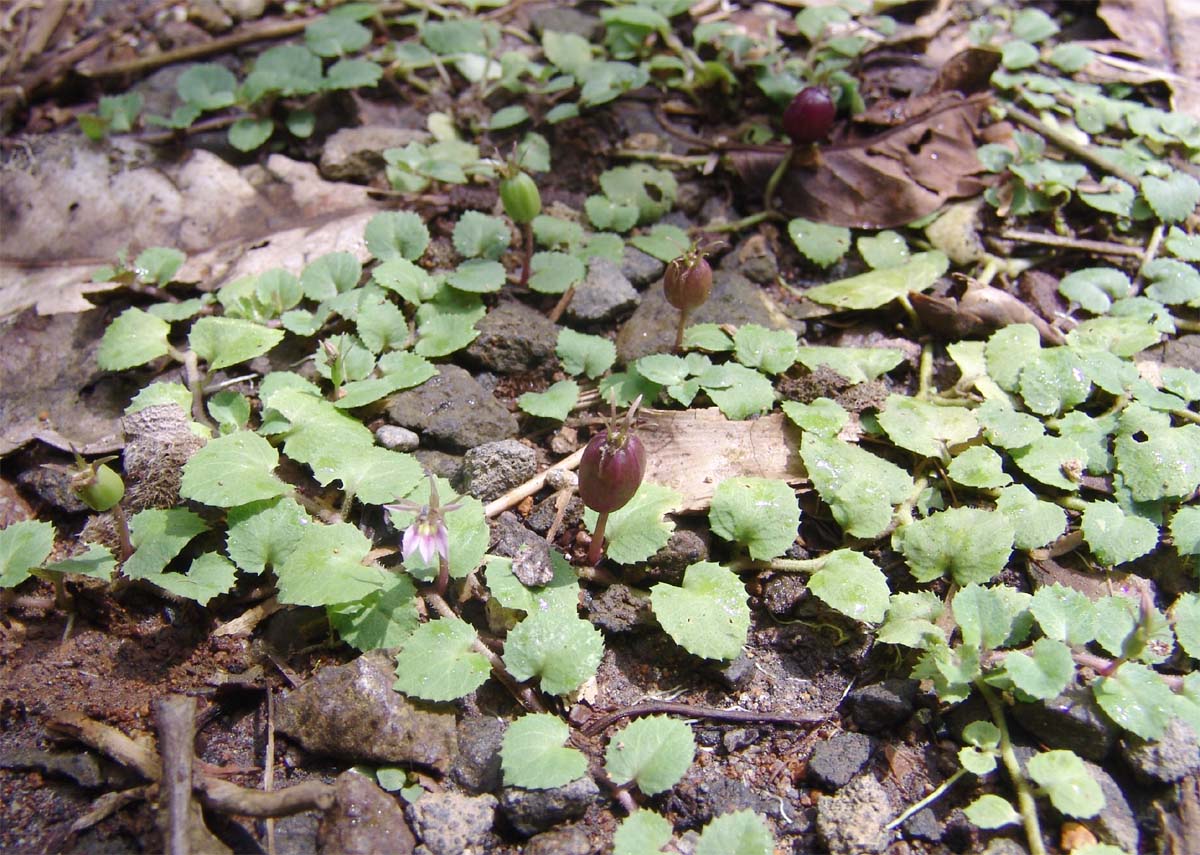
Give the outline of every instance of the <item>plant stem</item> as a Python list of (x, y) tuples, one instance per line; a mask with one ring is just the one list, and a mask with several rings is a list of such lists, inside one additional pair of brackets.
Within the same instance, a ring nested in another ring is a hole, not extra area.
[(745, 559), (736, 560), (726, 565), (736, 572), (770, 570), (781, 572), (814, 573), (821, 569), (827, 561), (827, 555), (811, 559), (799, 559), (777, 558), (764, 562)]
[(119, 540), (120, 560), (123, 564), (133, 553), (134, 549), (131, 540), (127, 517), (122, 506), (118, 503), (113, 507), (112, 512)]
[(931, 345), (927, 344), (922, 347), (919, 366), (918, 388), (915, 398), (919, 400), (927, 400), (932, 387), (933, 373), (933, 353)]
[(449, 584), (449, 568), (448, 559), (439, 552), (439, 568), (434, 584), (434, 590), (440, 597), (444, 597)]
[(668, 164), (674, 166), (698, 168), (702, 169), (709, 163), (710, 155), (681, 155), (668, 152), (622, 148), (611, 151), (612, 156), (636, 160)]
[(553, 323), (557, 323), (569, 305), (575, 293), (576, 289), (575, 285), (570, 285), (548, 315), (548, 319)]
[(912, 805), (885, 826), (886, 830), (893, 830), (903, 824), (906, 820), (937, 800), (968, 772), (963, 768), (959, 768), (946, 780), (925, 797)]
[(1140, 190), (1140, 181), (1139, 177), (1118, 166), (1102, 155), (1070, 138), (1065, 134), (1050, 126), (1031, 114), (1014, 105), (1005, 105), (1005, 113), (1019, 123), (1037, 132), (1062, 150), (1086, 161), (1100, 169), (1132, 185), (1135, 190)]
[(195, 421), (211, 429), (216, 427), (209, 417), (204, 406), (203, 374), (199, 368), (198, 357), (194, 351), (190, 350), (181, 351), (171, 347), (168, 352), (171, 357), (184, 364), (186, 384), (192, 395), (192, 416)]
[(738, 220), (732, 222), (694, 227), (688, 231), (692, 233), (713, 233), (736, 232), (768, 220), (777, 219), (783, 219), (782, 215), (774, 211), (761, 211)]
[(1018, 806), (1029, 845), (1031, 855), (1047, 855), (1041, 829), (1033, 793), (1017, 759), (1006, 723), (1005, 711), (1000, 701), (990, 687), (981, 679), (976, 679), (974, 684), (988, 705), (993, 721), (1000, 733), (1000, 755), (1016, 791)]
[[(487, 659), (493, 674), (523, 706), (527, 711), (537, 713), (547, 712), (545, 706), (535, 692), (528, 687), (521, 686), (507, 671), (501, 658), (476, 636), (472, 648)], [(460, 618), (441, 595), (432, 590), (426, 590), (423, 595), (425, 599), (439, 615), (445, 618)]]
[(679, 310), (679, 317), (676, 335), (674, 345), (674, 352), (679, 353), (682, 351), (683, 339), (688, 318), (690, 314), (690, 308), (684, 308)]
[(795, 148), (789, 148), (769, 178), (764, 192), (763, 205), (764, 212), (774, 212), (773, 202), (776, 191), (784, 175), (790, 167), (794, 153)]
[(533, 252), (533, 237), (532, 221), (522, 224), (521, 228), (523, 239), (523, 265), (521, 277), (519, 283), (521, 288), (527, 287), (531, 269), (531, 260)]
[(593, 566), (599, 563), (604, 554), (604, 536), (609, 514), (607, 511), (598, 513), (597, 522), (592, 537), (587, 556), (587, 563)]

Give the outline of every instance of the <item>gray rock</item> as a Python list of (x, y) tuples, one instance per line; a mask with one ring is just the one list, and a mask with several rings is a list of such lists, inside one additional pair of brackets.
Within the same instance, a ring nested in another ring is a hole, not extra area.
[(529, 479), (536, 473), (537, 461), (534, 449), (514, 439), (508, 439), (481, 444), (468, 450), (464, 457), (460, 478), (466, 492), (486, 503), (500, 496)]
[(320, 822), (317, 839), (319, 852), (334, 855), (369, 855), (385, 852), (395, 855), (408, 855), (413, 852), (415, 840), (406, 820), (403, 809), (396, 800), (365, 776), (353, 770), (349, 770), (338, 776), (334, 783), (337, 801), (333, 808), (325, 812)]
[(456, 749), (456, 723), (454, 712), (441, 712), (416, 706), (392, 688), (395, 681), (394, 670), (387, 655), (371, 652), (341, 666), (326, 666), (299, 687), (281, 697), (276, 713), (276, 729), (297, 741), (309, 752), (333, 756), (348, 762), (373, 762), (383, 764), (418, 764), (446, 773)]
[[(318, 850), (317, 837), (320, 825), (320, 816), (315, 812), (310, 811), (275, 819), (275, 843), (276, 855), (310, 855)], [(92, 852), (96, 850), (82, 849), (78, 851)]]
[(717, 816), (740, 810), (749, 810), (764, 814), (778, 813), (778, 801), (761, 796), (741, 781), (728, 777), (714, 764), (704, 768), (692, 767), (677, 786), (666, 797), (664, 807), (666, 811), (689, 816), (697, 824), (705, 824)]
[(888, 845), (892, 833), (885, 827), (892, 817), (892, 807), (886, 790), (869, 774), (863, 774), (834, 795), (821, 797), (817, 804), (816, 829), (832, 855), (861, 855), (883, 851)]
[(549, 5), (538, 10), (537, 14), (532, 17), (532, 24), (539, 34), (549, 31), (575, 34), (589, 40), (599, 36), (603, 29), (603, 23), (598, 17), (581, 12), (569, 6)]
[(705, 660), (714, 676), (731, 691), (740, 691), (749, 683), (755, 672), (755, 663), (743, 650), (736, 659), (728, 662)]
[(428, 473), (455, 483), (459, 480), (462, 468), (462, 456), (431, 449), (425, 449), (419, 448), (411, 453)]
[(468, 796), (453, 792), (425, 793), (418, 801), (408, 806), (408, 814), (413, 827), (426, 850), (432, 855), (461, 855), (469, 849), (481, 849), (488, 840), (495, 817), (496, 799), (493, 795)]
[(987, 846), (980, 855), (1028, 855), (1028, 850), (1020, 843), (1012, 838), (1002, 837), (995, 837), (988, 841)]
[(32, 492), (42, 501), (51, 506), (69, 513), (78, 513), (86, 511), (87, 507), (79, 498), (71, 486), (72, 476), (66, 472), (38, 466), (22, 470), (17, 476), (17, 482), (24, 488)]
[(1052, 699), (1014, 705), (1013, 712), (1017, 721), (1040, 741), (1050, 747), (1070, 750), (1084, 758), (1098, 762), (1107, 756), (1115, 741), (1116, 727), (1098, 705), (1090, 688), (1071, 684), (1062, 694)]
[(621, 272), (634, 286), (639, 288), (650, 284), (660, 278), (664, 273), (666, 265), (658, 259), (632, 246), (627, 244), (623, 251), (621, 266)]
[(679, 584), (687, 567), (695, 563), (706, 560), (709, 556), (708, 544), (703, 537), (694, 531), (686, 529), (678, 529), (671, 534), (666, 545), (648, 559), (644, 569), (646, 578), (650, 580)]
[[(557, 496), (550, 496), (535, 505), (527, 520), (527, 524), (531, 529), (540, 534), (545, 535), (549, 530), (557, 513)], [(574, 495), (569, 501), (563, 518), (562, 527), (570, 527), (579, 523), (582, 519), (583, 507), (582, 501)]]
[(550, 547), (544, 539), (527, 528), (513, 512), (505, 512), (492, 523), (490, 552), (512, 559), (512, 572), (525, 586), (544, 586), (552, 580), (554, 571)]
[(849, 693), (846, 699), (845, 708), (850, 718), (865, 732), (876, 733), (889, 730), (907, 720), (912, 715), (917, 687), (916, 681), (903, 679), (890, 679), (877, 683), (863, 686)]
[(756, 232), (738, 245), (734, 250), (723, 257), (720, 264), (721, 268), (737, 272), (754, 282), (761, 284), (772, 284), (778, 279), (779, 273), (778, 262), (764, 235)]
[(566, 312), (569, 319), (583, 323), (592, 323), (610, 320), (618, 314), (633, 307), (638, 302), (638, 293), (618, 265), (606, 258), (595, 256), (589, 260), (587, 277), (579, 284)]
[(517, 434), (519, 427), (516, 419), (465, 370), (455, 365), (441, 365), (437, 375), (414, 389), (396, 393), (387, 399), (387, 410), (393, 422), (417, 431), (435, 443), (457, 450), (466, 450), (485, 443), (511, 438)]
[[(791, 328), (791, 323), (761, 288), (740, 274), (728, 271), (716, 270), (713, 279), (713, 289), (709, 300), (690, 315), (689, 324), (714, 323), (741, 325), (753, 323), (772, 328)], [(616, 340), (618, 359), (623, 365), (649, 354), (669, 351), (673, 344), (678, 322), (678, 311), (667, 302), (661, 283), (656, 283), (645, 292), (637, 309), (621, 327)]]
[(502, 791), (500, 801), (501, 808), (512, 826), (519, 834), (528, 837), (566, 821), (581, 818), (599, 796), (599, 788), (589, 775), (562, 787), (542, 790), (507, 787)]
[(754, 728), (735, 728), (722, 733), (721, 742), (722, 746), (727, 753), (734, 753), (758, 742), (761, 738), (763, 732)]
[(653, 620), (648, 593), (620, 584), (611, 585), (596, 593), (585, 594), (589, 618), (594, 625), (603, 631), (617, 633), (653, 625)]
[(808, 774), (811, 780), (826, 789), (835, 790), (846, 786), (862, 769), (867, 762), (873, 749), (873, 740), (865, 734), (843, 731), (820, 743), (815, 747), (808, 762)]
[(376, 439), (382, 447), (401, 452), (408, 452), (416, 450), (419, 446), (419, 436), (414, 432), (404, 427), (384, 424), (376, 430)]
[(764, 587), (763, 598), (763, 604), (772, 615), (782, 618), (790, 616), (794, 608), (806, 597), (808, 589), (805, 580), (795, 574), (787, 573), (781, 573), (769, 579)]
[(911, 839), (917, 839), (935, 843), (941, 840), (943, 833), (942, 825), (938, 820), (930, 808), (925, 808), (908, 818), (903, 824), (903, 829), (906, 836)]
[(368, 125), (338, 130), (327, 140), (321, 154), (320, 171), (325, 178), (332, 180), (368, 181), (385, 168), (383, 150), (390, 148), (401, 148), (412, 142), (428, 140), (428, 131), (388, 126)]
[(479, 335), (466, 351), (467, 357), (487, 369), (502, 374), (513, 374), (539, 367), (554, 358), (559, 327), (539, 312), (516, 300), (502, 303), (490, 311), (476, 324)]
[(587, 832), (578, 825), (541, 833), (531, 838), (522, 850), (523, 855), (592, 855), (601, 851), (593, 846)]
[(1150, 783), (1173, 783), (1200, 770), (1200, 742), (1195, 731), (1180, 718), (1173, 718), (1159, 740), (1149, 741), (1128, 733), (1120, 743), (1120, 753), (1140, 780)]
[(1080, 821), (1089, 827), (1101, 841), (1118, 846), (1128, 852), (1139, 852), (1140, 833), (1135, 815), (1118, 783), (1101, 767), (1084, 759), (1086, 768), (1099, 785), (1105, 798), (1105, 806), (1096, 817)]
[(501, 784), (501, 760), (499, 752), (506, 727), (502, 720), (489, 716), (472, 716), (463, 719), (459, 724), (457, 733), (458, 749), (451, 772), (455, 781), (468, 791), (476, 794), (498, 790)]

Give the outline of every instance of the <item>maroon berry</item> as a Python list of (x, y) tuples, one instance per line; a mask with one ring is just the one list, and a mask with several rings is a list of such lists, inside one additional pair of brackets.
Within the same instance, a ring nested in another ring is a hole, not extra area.
[(709, 297), (712, 286), (712, 268), (704, 257), (690, 252), (673, 260), (668, 266), (664, 278), (664, 288), (667, 301), (674, 307), (682, 311), (695, 309), (705, 303)]
[(584, 451), (578, 470), (578, 488), (580, 497), (586, 506), (604, 515), (624, 507), (637, 491), (645, 472), (645, 449), (638, 437), (628, 430), (615, 434), (610, 442), (610, 431), (604, 430), (593, 437)]
[(817, 142), (825, 138), (831, 130), (836, 112), (836, 107), (828, 90), (824, 87), (810, 86), (797, 93), (784, 112), (782, 121), (783, 129), (795, 145)]

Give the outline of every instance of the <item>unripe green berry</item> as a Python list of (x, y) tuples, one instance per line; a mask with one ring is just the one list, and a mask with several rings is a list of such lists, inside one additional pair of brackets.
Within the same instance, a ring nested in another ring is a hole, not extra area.
[(500, 181), (499, 192), (505, 211), (512, 220), (520, 226), (529, 223), (542, 211), (542, 204), (538, 187), (532, 177), (526, 173), (520, 171)]
[(638, 490), (645, 472), (645, 449), (639, 438), (627, 429), (614, 435), (605, 430), (593, 437), (584, 451), (578, 470), (578, 488), (580, 497), (586, 506), (600, 513), (608, 513), (624, 507)]
[(119, 503), (124, 496), (125, 486), (120, 476), (106, 464), (92, 468), (90, 467), (77, 475), (72, 483), (72, 487), (82, 502), (94, 511), (101, 512), (108, 511)]

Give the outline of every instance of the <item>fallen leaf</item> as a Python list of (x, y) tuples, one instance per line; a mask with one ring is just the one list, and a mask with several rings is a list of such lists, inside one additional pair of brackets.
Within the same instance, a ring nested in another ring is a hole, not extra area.
[[(795, 163), (781, 181), (778, 193), (779, 208), (786, 214), (828, 224), (860, 228), (887, 228), (901, 226), (933, 212), (949, 199), (974, 195), (983, 190), (982, 166), (976, 157), (974, 135), (989, 101), (987, 94), (963, 99), (948, 92), (943, 106), (871, 138), (820, 149), (815, 167)], [(752, 192), (760, 192), (785, 153), (784, 149), (731, 151), (731, 164)]]
[(929, 295), (914, 291), (909, 294), (909, 299), (920, 320), (937, 335), (953, 340), (965, 337), (985, 335), (1010, 324), (1027, 323), (1036, 327), (1045, 345), (1058, 345), (1065, 342), (1065, 337), (1017, 297), (1003, 290), (969, 280), (960, 296), (946, 295)]
[(679, 508), (687, 513), (708, 509), (717, 485), (733, 477), (762, 477), (796, 482), (806, 477), (798, 453), (798, 430), (780, 413), (745, 421), (729, 421), (715, 408), (680, 411), (653, 410), (641, 412), (638, 431), (647, 453), (646, 481), (670, 487), (684, 496)]
[(1101, 0), (1097, 14), (1120, 41), (1121, 52), (1141, 58), (1143, 64), (1136, 66), (1107, 55), (1099, 55), (1100, 64), (1107, 66), (1107, 73), (1089, 66), (1089, 76), (1099, 76), (1105, 79), (1139, 83), (1155, 79), (1164, 81), (1171, 89), (1171, 103), (1174, 110), (1200, 118), (1200, 57), (1195, 48), (1200, 42), (1200, 11), (1195, 0), (1161, 0), (1152, 4), (1136, 0)]

